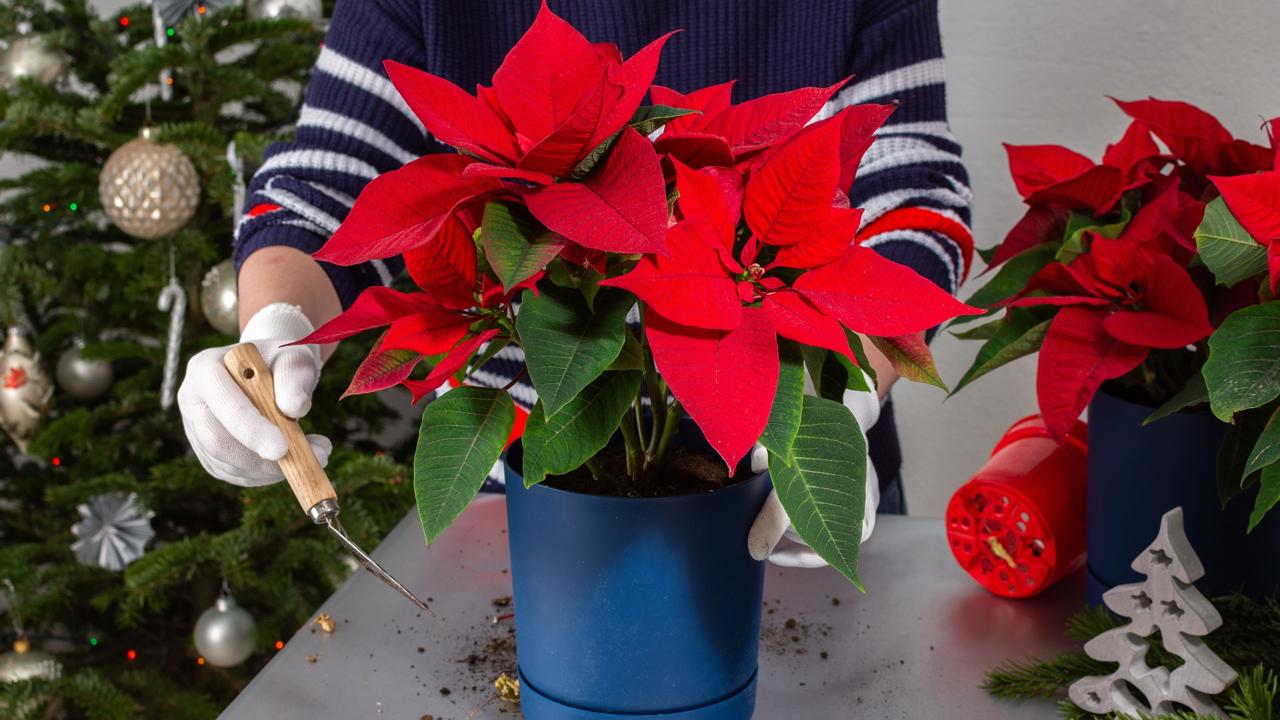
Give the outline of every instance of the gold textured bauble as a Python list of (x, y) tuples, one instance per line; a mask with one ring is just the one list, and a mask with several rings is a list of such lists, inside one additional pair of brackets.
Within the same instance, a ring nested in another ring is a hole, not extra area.
[(68, 62), (65, 55), (49, 47), (43, 37), (36, 35), (15, 37), (10, 43), (9, 47), (0, 54), (0, 85), (10, 87), (20, 80), (27, 78), (33, 79), (43, 84), (48, 85), (60, 80), (67, 74)]
[(138, 138), (121, 146), (109, 157), (100, 174), (99, 189), (103, 209), (114, 224), (129, 235), (143, 239), (152, 239), (166, 236), (183, 227), (195, 214), (200, 197), (199, 177), (193, 164), (176, 146), (154, 142), (150, 128), (144, 128)]
[(237, 336), (240, 330), (239, 323), (237, 281), (233, 260), (226, 260), (210, 269), (205, 275), (201, 283), (200, 302), (201, 312), (212, 327), (224, 335)]
[(3, 349), (0, 353), (0, 428), (13, 439), (20, 451), (25, 452), (28, 444), (35, 436), (43, 424), (53, 392), (53, 383), (42, 366), (40, 358), (21, 329), (15, 326), (8, 329)]

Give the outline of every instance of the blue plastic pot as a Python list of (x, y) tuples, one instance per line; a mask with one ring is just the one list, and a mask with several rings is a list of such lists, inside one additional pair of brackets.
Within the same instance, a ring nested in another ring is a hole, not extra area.
[(748, 720), (754, 709), (764, 564), (751, 559), (745, 546), (748, 530), (771, 488), (767, 473), (717, 491), (661, 498), (629, 498), (588, 495), (540, 486), (523, 488), (518, 444), (509, 451), (506, 471), (508, 514), (522, 709), (527, 720), (597, 720), (608, 718), (687, 720)]
[(1206, 410), (1182, 411), (1144, 427), (1142, 421), (1154, 408), (1120, 398), (1103, 386), (1089, 408), (1088, 501), (1089, 604), (1100, 605), (1102, 593), (1117, 585), (1143, 580), (1129, 565), (1156, 537), (1162, 516), (1173, 507), (1183, 507), (1187, 537), (1205, 566), (1206, 576), (1196, 584), (1210, 596), (1243, 590), (1256, 596), (1273, 593), (1280, 584), (1280, 569), (1277, 565), (1280, 518), (1271, 517), (1252, 535), (1246, 534), (1248, 514), (1256, 491), (1242, 495), (1223, 509), (1219, 501), (1216, 479), (1216, 457), (1227, 427)]

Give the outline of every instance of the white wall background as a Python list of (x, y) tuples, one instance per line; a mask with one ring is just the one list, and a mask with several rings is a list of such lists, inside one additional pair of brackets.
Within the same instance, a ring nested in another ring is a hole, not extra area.
[[(1217, 115), (1235, 134), (1258, 141), (1261, 118), (1280, 115), (1280, 0), (1053, 0), (941, 0), (943, 38), (948, 60), (950, 111), (953, 128), (963, 145), (975, 195), (975, 235), (981, 247), (997, 242), (1022, 212), (1008, 177), (1001, 143), (1061, 143), (1095, 157), (1122, 132), (1126, 119), (1104, 96), (1128, 99), (1149, 96), (1190, 101)], [(1029, 358), (981, 380), (944, 404), (940, 390), (903, 384), (895, 393), (907, 453), (904, 465), (912, 514), (941, 515), (952, 491), (980, 466), (1001, 432), (1016, 419), (1034, 411), (1034, 360)], [(941, 336), (933, 346), (944, 375), (953, 384), (967, 366), (979, 345)], [(96, 0), (104, 14), (125, 6), (127, 0)], [(15, 169), (11, 161), (0, 161), (0, 176)]]

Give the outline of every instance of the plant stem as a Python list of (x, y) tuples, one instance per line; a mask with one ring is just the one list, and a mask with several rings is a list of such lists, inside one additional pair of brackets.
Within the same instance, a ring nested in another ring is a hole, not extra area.
[(666, 460), (676, 437), (681, 416), (681, 409), (679, 401), (673, 401), (667, 410), (661, 432), (661, 436), (654, 455), (653, 464), (662, 465)]
[(646, 462), (651, 464), (654, 459), (667, 416), (667, 384), (658, 376), (652, 355), (647, 350), (644, 354), (645, 372), (645, 389), (650, 397), (652, 418), (652, 431), (645, 450)]
[(635, 426), (635, 421), (633, 417), (625, 414), (621, 428), (626, 452), (626, 464), (627, 472), (633, 482), (638, 481), (641, 467), (640, 460), (642, 456), (642, 447), (640, 443), (638, 432)]
[(638, 394), (633, 400), (632, 406), (635, 424), (637, 430), (638, 448), (641, 454), (645, 453), (649, 445), (649, 441), (643, 416), (641, 398)]
[(591, 473), (594, 479), (598, 482), (603, 482), (603, 470), (598, 461), (595, 457), (587, 459), (584, 463)]

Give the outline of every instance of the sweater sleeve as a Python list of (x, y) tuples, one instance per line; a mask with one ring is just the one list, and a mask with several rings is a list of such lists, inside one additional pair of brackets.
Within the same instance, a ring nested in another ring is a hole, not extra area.
[(947, 124), (944, 70), (936, 0), (879, 0), (867, 3), (852, 61), (853, 82), (831, 101), (830, 113), (853, 104), (898, 102), (898, 106), (863, 157), (851, 193), (852, 206), (865, 208), (860, 235), (862, 242), (888, 258), (911, 268), (953, 294), (967, 274), (973, 250), (970, 222), (971, 192), (958, 145)]
[[(307, 90), (293, 141), (273, 143), (250, 184), (244, 217), (236, 230), (233, 254), (237, 270), (252, 253), (267, 246), (289, 246), (312, 253), (340, 226), (363, 187), (378, 175), (397, 168), (427, 152), (425, 130), (394, 89), (383, 68), (384, 59), (393, 59), (414, 67), (426, 66), (419, 5), (406, 0), (362, 0), (338, 3)], [(363, 288), (376, 284), (388, 284), (403, 267), (399, 258), (350, 267), (322, 264), (346, 308)]]

